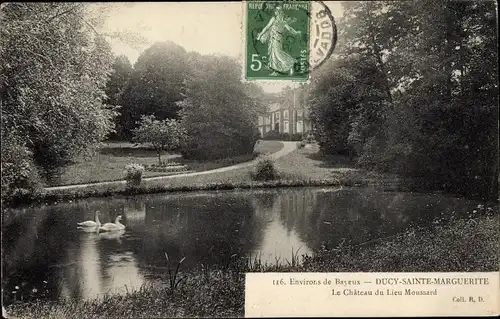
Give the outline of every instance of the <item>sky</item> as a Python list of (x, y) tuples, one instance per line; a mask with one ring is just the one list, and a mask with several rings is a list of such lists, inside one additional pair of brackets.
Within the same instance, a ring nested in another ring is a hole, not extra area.
[[(131, 30), (139, 33), (147, 38), (151, 45), (155, 42), (170, 40), (182, 46), (188, 51), (196, 51), (202, 54), (222, 54), (241, 58), (244, 52), (243, 23), (243, 2), (141, 2), (130, 5), (125, 5), (116, 9), (111, 15), (107, 21), (105, 28), (110, 31), (125, 30)], [(138, 49), (127, 45), (116, 41), (112, 43), (114, 54), (125, 54), (133, 65), (142, 51)], [(266, 92), (278, 92), (289, 83), (280, 81), (269, 83), (259, 83)], [(342, 16), (342, 9), (339, 1), (325, 1), (335, 18)], [(143, 46), (142, 50), (148, 48)]]

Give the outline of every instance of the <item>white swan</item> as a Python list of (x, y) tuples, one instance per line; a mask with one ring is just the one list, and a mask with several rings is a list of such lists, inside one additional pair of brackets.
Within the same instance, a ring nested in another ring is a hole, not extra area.
[(83, 227), (87, 228), (96, 227), (100, 227), (101, 225), (101, 223), (98, 216), (99, 216), (100, 212), (101, 211), (96, 211), (95, 214), (95, 221), (90, 220), (78, 223), (76, 224), (80, 227), (77, 228), (83, 228)]
[(121, 224), (120, 221), (122, 218), (122, 216), (120, 215), (116, 217), (115, 223), (106, 223), (100, 227), (99, 226), (99, 231), (116, 231), (125, 229), (125, 225)]

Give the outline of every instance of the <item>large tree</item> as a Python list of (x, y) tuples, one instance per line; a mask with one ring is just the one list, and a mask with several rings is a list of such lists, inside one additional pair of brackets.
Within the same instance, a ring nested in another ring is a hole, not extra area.
[[(438, 188), (475, 196), (489, 197), (496, 196), (498, 185), (498, 110), (497, 43), (495, 6), (493, 2), (446, 2), (430, 0), (417, 2), (344, 2), (344, 16), (338, 24), (342, 39), (338, 48), (341, 61), (316, 77), (318, 81), (313, 84), (312, 105), (315, 125), (323, 139), (322, 146), (325, 151), (336, 151), (333, 145), (346, 143), (357, 147), (359, 164), (399, 173), (413, 181), (426, 182), (425, 188)], [(338, 126), (327, 123), (342, 123), (346, 118), (351, 128), (349, 134), (336, 134)], [(347, 108), (351, 110), (348, 118), (342, 111)]]
[(89, 152), (113, 130), (114, 109), (105, 104), (106, 96), (104, 90), (114, 60), (107, 40), (118, 37), (131, 38), (132, 33), (102, 32), (105, 18), (115, 4), (59, 3), (10, 3), (1, 5), (0, 52), (2, 59), (0, 74), (2, 154), (2, 199), (11, 195), (18, 189), (27, 190), (33, 186), (37, 170), (48, 177), (78, 157)]
[(365, 143), (379, 134), (382, 124), (381, 106), (386, 98), (383, 88), (384, 77), (379, 71), (373, 60), (366, 61), (358, 54), (354, 54), (348, 58), (337, 60), (333, 60), (325, 65), (323, 70), (315, 75), (315, 79), (312, 86), (310, 95), (312, 98), (310, 102), (311, 118), (315, 124), (315, 134), (321, 149), (324, 153), (353, 154), (356, 150), (358, 154)]
[(112, 70), (105, 90), (107, 98), (106, 100), (107, 104), (119, 106), (121, 101), (121, 96), (130, 78), (133, 71), (133, 68), (128, 58), (124, 55), (118, 55), (115, 59), (112, 65)]
[[(122, 96), (125, 89), (131, 77), (133, 70), (133, 68), (128, 58), (124, 55), (120, 55), (116, 57), (114, 62), (112, 66), (112, 71), (108, 80), (105, 91), (107, 96), (106, 103), (112, 105), (119, 107), (118, 110), (120, 112), (122, 108), (121, 104), (122, 100)], [(118, 116), (115, 122), (116, 132), (109, 136), (112, 138), (121, 139), (123, 134), (120, 119)]]
[(179, 106), (175, 103), (182, 100), (181, 91), (183, 82), (187, 75), (188, 68), (186, 51), (181, 46), (169, 41), (155, 43), (141, 54), (134, 66), (134, 70), (131, 77), (122, 95), (121, 104), (122, 108), (120, 121), (123, 131), (124, 137), (129, 138), (132, 136), (131, 131), (140, 119), (142, 115), (153, 115), (159, 120), (170, 119), (168, 118), (178, 119)]
[[(498, 161), (498, 70), (497, 63), (498, 57), (495, 4), (491, 2), (453, 2), (427, 1), (423, 3), (415, 3), (413, 9), (419, 13), (419, 19), (414, 22), (413, 29), (419, 32), (412, 40), (413, 45), (405, 46), (406, 55), (413, 58), (412, 68), (417, 76), (405, 89), (398, 102), (399, 118), (409, 125), (392, 125), (390, 144), (408, 149), (409, 166), (404, 169), (403, 173), (434, 181), (433, 187), (442, 187), (465, 194), (486, 197), (497, 197)], [(404, 127), (413, 129), (403, 135), (399, 132)], [(389, 158), (395, 158), (392, 153)]]
[(112, 129), (112, 120), (113, 112), (103, 104), (105, 86), (110, 69), (112, 58), (110, 47), (104, 37), (88, 26), (89, 21), (85, 21), (87, 4), (71, 4), (20, 3), (8, 5), (2, 8), (2, 27), (0, 33), (2, 64), (1, 70), (2, 118), (2, 136), (15, 134), (20, 143), (30, 149), (37, 165), (46, 173), (64, 165), (104, 138)]
[(189, 158), (210, 159), (228, 157), (252, 152), (254, 144), (258, 136), (257, 123), (257, 116), (260, 104), (255, 94), (257, 88), (248, 86), (241, 82), (241, 66), (233, 59), (223, 56), (200, 56), (192, 55), (190, 62), (192, 69), (190, 76), (185, 83), (185, 98), (180, 104), (182, 108), (182, 123), (187, 135), (182, 148), (183, 155)]

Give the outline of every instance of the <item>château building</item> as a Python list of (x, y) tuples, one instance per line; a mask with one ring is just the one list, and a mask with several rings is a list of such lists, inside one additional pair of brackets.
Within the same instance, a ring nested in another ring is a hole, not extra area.
[(261, 137), (265, 136), (266, 133), (273, 130), (279, 134), (287, 133), (291, 135), (294, 134), (307, 134), (311, 129), (311, 122), (309, 116), (309, 111), (307, 105), (307, 98), (303, 90), (299, 88), (300, 89), (290, 89), (271, 100), (266, 113), (258, 116), (258, 126)]

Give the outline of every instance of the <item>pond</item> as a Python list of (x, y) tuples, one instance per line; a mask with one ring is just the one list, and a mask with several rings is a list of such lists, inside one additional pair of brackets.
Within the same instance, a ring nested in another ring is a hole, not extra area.
[[(292, 251), (310, 255), (323, 246), (333, 248), (343, 241), (357, 244), (392, 235), (412, 225), (428, 225), (437, 216), (460, 215), (477, 206), (478, 202), (437, 194), (425, 194), (384, 192), (369, 188), (297, 188), (251, 191), (234, 191), (152, 195), (83, 200), (71, 203), (24, 208), (15, 211), (15, 217), (7, 218), (3, 223), (3, 276), (4, 302), (38, 299), (54, 300), (60, 298), (90, 299), (106, 293), (120, 293), (132, 289), (138, 289), (141, 285), (161, 281), (166, 270), (165, 251), (174, 262), (186, 257), (182, 267), (188, 269), (202, 265), (225, 265), (232, 259), (258, 256), (264, 262), (275, 263), (277, 259), (283, 261), (291, 259)], [(95, 210), (101, 211), (101, 223), (110, 222), (118, 215), (122, 215), (126, 230), (119, 233), (86, 233), (76, 228), (77, 222), (94, 219)]]

